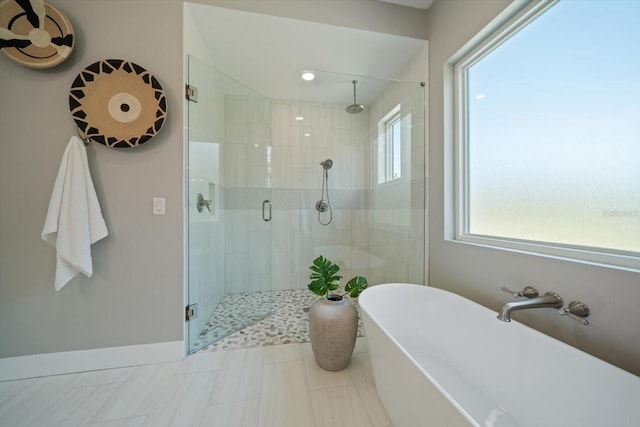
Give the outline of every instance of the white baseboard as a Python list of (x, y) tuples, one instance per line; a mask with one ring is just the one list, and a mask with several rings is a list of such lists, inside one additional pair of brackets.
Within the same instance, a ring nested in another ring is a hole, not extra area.
[(0, 358), (0, 381), (62, 374), (115, 368), (178, 361), (184, 357), (184, 341), (179, 341), (115, 347), (42, 354), (4, 358)]

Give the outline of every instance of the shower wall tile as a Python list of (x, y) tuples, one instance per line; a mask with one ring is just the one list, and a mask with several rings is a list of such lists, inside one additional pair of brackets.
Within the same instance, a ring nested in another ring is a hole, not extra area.
[(272, 290), (271, 285), (271, 273), (265, 273), (261, 274), (249, 274), (249, 279), (250, 283), (248, 285), (248, 290), (244, 292), (263, 292)]
[(369, 238), (368, 219), (369, 217), (367, 209), (356, 209), (351, 211), (352, 220), (351, 225), (351, 239), (350, 244), (357, 248), (361, 248), (368, 251), (370, 243)]
[(246, 210), (237, 210), (228, 216), (226, 224), (226, 235), (225, 239), (226, 245), (226, 253), (244, 253), (248, 252), (249, 246), (249, 231), (246, 226), (249, 220), (249, 212)]
[[(290, 231), (293, 233), (299, 233), (296, 237), (300, 238), (301, 234), (300, 233), (307, 232), (307, 233), (311, 231), (311, 227), (314, 222), (317, 221), (317, 212), (308, 208), (303, 209), (302, 206), (308, 206), (306, 205), (300, 205), (300, 208), (291, 212), (295, 216), (294, 221), (298, 226)], [(295, 243), (295, 240), (291, 243)]]
[(239, 144), (243, 145), (247, 144), (248, 138), (247, 126), (248, 120), (247, 98), (227, 96), (225, 104), (226, 117), (225, 120), (225, 139), (228, 144)]
[(352, 145), (352, 133), (351, 129), (337, 128), (331, 128), (331, 147), (348, 147)]
[(374, 117), (370, 111), (366, 110), (361, 113), (353, 115), (351, 115), (351, 128), (353, 133), (352, 137), (357, 138), (361, 144), (368, 144), (369, 140), (370, 126), (377, 125), (377, 123), (371, 123), (371, 121)]
[(271, 236), (269, 232), (264, 231), (262, 232), (249, 232), (249, 259), (251, 262), (247, 264), (246, 268), (248, 268), (250, 274), (263, 274), (271, 271), (269, 248), (271, 248)]
[[(314, 146), (317, 148), (324, 148), (326, 149), (331, 147), (332, 143), (332, 132), (331, 128), (326, 128), (314, 126), (313, 130), (314, 138)], [(330, 157), (329, 155), (325, 156), (320, 156), (323, 158)], [(317, 160), (320, 161), (321, 159)]]
[(315, 134), (312, 126), (298, 126), (293, 128), (292, 135), (293, 133), (292, 145), (296, 146), (300, 146), (300, 145), (309, 147), (314, 146), (315, 142)]
[[(314, 165), (318, 165), (319, 161), (316, 161), (316, 157), (313, 152), (314, 146), (298, 145), (290, 147), (289, 153), (290, 151), (290, 159), (291, 163), (283, 166), (286, 168), (288, 168), (295, 169), (293, 168), (311, 169)], [(298, 182), (294, 182), (294, 188), (302, 188)], [(320, 169), (318, 167), (317, 176), (320, 176)]]
[[(285, 170), (289, 170), (291, 166), (291, 162), (297, 160), (293, 155), (294, 152), (293, 147), (283, 146), (270, 146), (270, 159), (273, 173), (281, 169)], [(287, 187), (280, 187), (274, 186), (274, 188), (289, 188)]]
[(352, 188), (359, 190), (363, 190), (367, 189), (368, 183), (368, 150), (361, 148), (356, 148), (354, 147), (352, 152), (350, 168), (352, 180)]
[[(291, 257), (291, 252), (286, 244), (287, 250), (282, 250), (282, 245), (272, 245), (272, 261), (271, 284), (272, 290), (297, 289), (298, 285), (293, 280)], [(279, 239), (279, 241), (286, 240), (284, 239)]]
[(271, 173), (270, 178), (271, 188), (277, 189), (280, 188), (291, 188), (293, 183), (292, 176), (292, 171), (290, 167), (277, 166), (286, 162), (279, 162), (276, 165), (275, 161), (271, 168)]
[(249, 261), (248, 255), (245, 253), (226, 253), (225, 274), (225, 286), (227, 293), (231, 293), (248, 292), (249, 283), (248, 282), (249, 275), (248, 274), (247, 265)]
[[(396, 90), (382, 95), (381, 100), (362, 113), (355, 115), (346, 113), (343, 105), (274, 100), (263, 103), (250, 99), (243, 103), (237, 99), (228, 99), (228, 105), (238, 116), (225, 122), (229, 126), (235, 126), (227, 137), (242, 142), (243, 132), (247, 134), (244, 145), (236, 144), (225, 150), (224, 165), (229, 188), (224, 197), (228, 210), (226, 276), (227, 289), (232, 292), (260, 290), (261, 275), (270, 274), (272, 289), (304, 288), (308, 280), (308, 267), (314, 258), (336, 248), (346, 248), (347, 261), (341, 260), (344, 274), (370, 274), (384, 281), (383, 269), (392, 270), (408, 278), (406, 257), (411, 255), (399, 237), (370, 228), (369, 195), (372, 136), (377, 137), (377, 122), (370, 124), (369, 119), (385, 113), (383, 106), (393, 104), (401, 94)], [(329, 173), (330, 198), (333, 208), (333, 222), (327, 226), (319, 224), (315, 204), (321, 197), (322, 169), (318, 163), (328, 157), (335, 163)], [(270, 187), (273, 205), (272, 222), (254, 221), (253, 216), (262, 214), (254, 205), (262, 200), (259, 188)], [(262, 146), (260, 139), (271, 139), (271, 147)], [(271, 257), (266, 256), (260, 248), (271, 247)], [(382, 268), (379, 261), (384, 257), (391, 264)], [(412, 151), (424, 153), (424, 147), (413, 147)], [(414, 169), (419, 169), (420, 160), (413, 160)], [(406, 246), (409, 233), (406, 229), (403, 238)], [(367, 261), (353, 267), (355, 259)], [(294, 120), (299, 114), (304, 120)]]
[(291, 171), (292, 183), (294, 187), (301, 188), (318, 188), (318, 195), (321, 188), (321, 180), (319, 184), (318, 183), (321, 178), (319, 171), (314, 171), (307, 167), (305, 168), (293, 167)]
[(252, 166), (267, 166), (269, 158), (269, 153), (271, 149), (267, 145), (258, 143), (254, 144), (253, 143), (248, 145), (247, 150), (248, 153), (247, 158), (247, 165)]
[[(293, 127), (313, 126), (313, 110), (312, 112), (313, 106), (311, 103), (298, 101), (291, 101), (287, 103), (291, 106), (290, 118), (291, 116), (291, 122)], [(302, 117), (302, 120), (295, 120), (296, 117)]]
[(268, 99), (260, 97), (255, 97), (247, 99), (247, 119), (248, 123), (253, 124), (271, 124), (271, 103)]
[(314, 128), (331, 130), (332, 126), (332, 106), (329, 104), (325, 104), (315, 103), (310, 106), (312, 119), (312, 125)]
[(291, 131), (292, 127), (291, 122), (296, 119), (292, 117), (291, 105), (287, 103), (275, 101), (271, 103), (271, 144), (275, 146), (280, 145), (291, 145), (292, 135)]
[(296, 228), (297, 228), (297, 224), (290, 210), (284, 210), (274, 209), (271, 224), (271, 231), (272, 235), (271, 242), (272, 250), (279, 251), (289, 251), (291, 250), (289, 238), (290, 232)]
[[(333, 215), (333, 219), (332, 224), (334, 229), (341, 232), (340, 235), (345, 237), (351, 233), (352, 227), (351, 216), (349, 210), (334, 210)], [(345, 242), (339, 242), (342, 244)]]
[(339, 169), (333, 170), (332, 168), (332, 173), (330, 173), (329, 183), (330, 189), (344, 190), (348, 190), (352, 188), (352, 175), (350, 170), (346, 169)]
[(271, 180), (269, 174), (269, 168), (265, 165), (263, 166), (249, 166), (247, 172), (247, 185), (252, 188), (271, 188)]
[(334, 167), (340, 170), (344, 170), (351, 171), (352, 162), (354, 155), (357, 151), (357, 147), (352, 146), (350, 143), (350, 137), (347, 142), (339, 144), (335, 147), (333, 149), (338, 160), (334, 161)]
[(245, 187), (247, 184), (247, 173), (248, 153), (248, 149), (247, 145), (231, 144), (225, 144), (222, 148), (221, 162), (224, 166), (223, 183), (226, 187)]
[(251, 146), (258, 145), (262, 146), (266, 146), (270, 144), (271, 138), (271, 133), (270, 126), (266, 124), (262, 124), (249, 123), (247, 126), (247, 143)]
[(351, 119), (353, 115), (346, 113), (344, 106), (334, 104), (331, 109), (332, 113), (332, 126), (334, 129), (351, 130), (352, 126), (352, 121)]

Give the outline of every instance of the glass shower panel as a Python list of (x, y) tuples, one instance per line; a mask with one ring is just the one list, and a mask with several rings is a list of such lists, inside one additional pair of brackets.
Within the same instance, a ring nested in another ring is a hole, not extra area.
[[(290, 203), (288, 222), (277, 235), (291, 235), (291, 245), (283, 248), (274, 245), (274, 255), (286, 268), (286, 281), (294, 288), (304, 288), (308, 282), (308, 267), (316, 256), (322, 255), (337, 263), (346, 279), (356, 275), (365, 275), (371, 284), (394, 282), (425, 283), (425, 210), (426, 202), (425, 89), (421, 83), (316, 71), (314, 82), (300, 82), (297, 99), (272, 101), (273, 132), (274, 160), (274, 196), (283, 200), (279, 205)], [(332, 165), (328, 172), (328, 197), (333, 220), (327, 225), (322, 225), (330, 218), (327, 212), (316, 212), (316, 202), (328, 199), (323, 193), (323, 166), (319, 163), (331, 158)], [(364, 110), (354, 109), (346, 110), (352, 104), (364, 104)], [(357, 81), (357, 100), (354, 100), (353, 80)]]
[(188, 58), (188, 83), (194, 94), (188, 105), (188, 297), (189, 307), (195, 307), (195, 315), (188, 322), (190, 353), (203, 348), (269, 315), (272, 310), (272, 299), (265, 292), (271, 290), (271, 201), (268, 129), (268, 102), (260, 95), (218, 72), (210, 66), (193, 57)]
[[(427, 180), (426, 175), (425, 116), (425, 87), (419, 82), (395, 81), (389, 80), (371, 103), (369, 130), (370, 149), (369, 206), (369, 251), (384, 261), (384, 267), (376, 269), (373, 275), (374, 283), (397, 281), (412, 283), (425, 283), (425, 220)], [(385, 179), (380, 178), (385, 173)]]

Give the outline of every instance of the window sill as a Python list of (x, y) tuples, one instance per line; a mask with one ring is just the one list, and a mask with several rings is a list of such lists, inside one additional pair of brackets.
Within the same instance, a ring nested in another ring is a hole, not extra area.
[(447, 241), (475, 246), (490, 249), (501, 250), (535, 256), (540, 256), (570, 262), (634, 272), (640, 272), (640, 254), (630, 252), (622, 253), (612, 253), (598, 252), (593, 248), (567, 247), (555, 246), (538, 242), (530, 242), (496, 238), (494, 237), (470, 235), (460, 235), (452, 239), (444, 239)]

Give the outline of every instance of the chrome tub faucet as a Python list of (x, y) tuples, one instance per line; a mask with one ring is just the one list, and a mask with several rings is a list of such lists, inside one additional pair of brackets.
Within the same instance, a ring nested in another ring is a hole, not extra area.
[(535, 308), (543, 308), (545, 307), (559, 309), (563, 308), (563, 300), (559, 295), (553, 292), (548, 292), (539, 297), (536, 289), (528, 286), (522, 291), (520, 292), (514, 292), (504, 287), (501, 289), (504, 291), (510, 293), (515, 297), (526, 297), (526, 300), (514, 301), (504, 304), (498, 313), (497, 319), (506, 322), (510, 322), (511, 312), (519, 310)]

